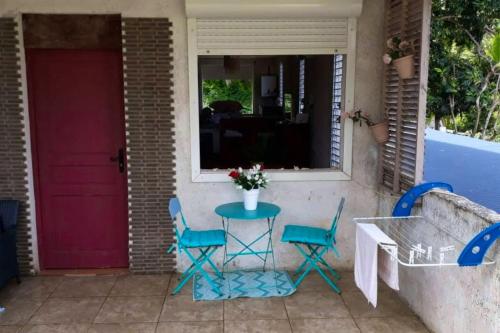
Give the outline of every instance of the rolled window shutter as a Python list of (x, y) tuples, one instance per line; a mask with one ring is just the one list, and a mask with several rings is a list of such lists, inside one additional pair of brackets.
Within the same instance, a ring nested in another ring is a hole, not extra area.
[(307, 49), (322, 51), (326, 54), (333, 54), (337, 50), (347, 48), (347, 38), (348, 28), (347, 19), (211, 19), (197, 18), (196, 23), (196, 45), (198, 54), (232, 54), (247, 53), (251, 51), (275, 52), (280, 55), (279, 50)]
[(422, 174), (426, 97), (427, 78), (430, 5), (430, 0), (386, 0), (386, 40), (396, 36), (403, 40), (413, 41), (415, 48), (415, 76), (410, 79), (400, 79), (393, 64), (386, 66), (384, 76), (384, 104), (389, 124), (389, 141), (382, 147), (381, 164), (381, 183), (394, 192), (399, 192), (408, 188), (421, 181)]

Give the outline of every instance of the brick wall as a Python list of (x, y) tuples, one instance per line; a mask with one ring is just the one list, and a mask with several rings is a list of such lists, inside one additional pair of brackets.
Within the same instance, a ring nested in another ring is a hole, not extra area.
[(137, 273), (159, 273), (174, 270), (175, 256), (165, 254), (165, 250), (174, 240), (172, 221), (168, 215), (167, 207), (169, 198), (173, 196), (175, 191), (174, 166), (174, 119), (172, 103), (172, 53), (171, 24), (168, 19), (123, 18), (122, 23), (125, 98), (125, 106), (129, 195), (129, 205), (130, 271)]
[(18, 240), (17, 245), (19, 265), (22, 274), (29, 274), (33, 271), (30, 243), (30, 224), (26, 167), (27, 167), (22, 98), (17, 22), (12, 18), (0, 18), (0, 198), (5, 198), (20, 200), (20, 209), (18, 221)]

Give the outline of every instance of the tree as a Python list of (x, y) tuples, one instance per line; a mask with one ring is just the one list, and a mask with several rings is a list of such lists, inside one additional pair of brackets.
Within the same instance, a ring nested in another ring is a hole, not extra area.
[(474, 77), (474, 68), (471, 67), (468, 61), (457, 55), (455, 51), (451, 51), (444, 48), (434, 51), (435, 56), (439, 51), (439, 57), (436, 57), (430, 69), (429, 76), (429, 85), (428, 89), (432, 92), (428, 96), (428, 109), (435, 117), (435, 128), (438, 129), (442, 118), (450, 116), (452, 125), (455, 133), (462, 129), (457, 122), (457, 116), (466, 113), (474, 103), (475, 98), (469, 89), (473, 85)]
[[(485, 80), (485, 84), (492, 85), (489, 88), (491, 91), (490, 99), (491, 98), (489, 111), (485, 120), (483, 128), (482, 136), (484, 139), (491, 118), (494, 112), (498, 112), (500, 105), (499, 87), (500, 85), (500, 32), (498, 32), (492, 36), (491, 41), (487, 41), (485, 46), (480, 45), (476, 46), (483, 49), (483, 57), (487, 60), (489, 65), (488, 74), (491, 79), (491, 83)], [(498, 115), (497, 118), (498, 121)]]
[(431, 40), (428, 99), (429, 113), (435, 116), (436, 124), (441, 119), (450, 119), (455, 131), (467, 131), (473, 136), (481, 130), (481, 137), (486, 138), (490, 130), (495, 137), (499, 114), (499, 101), (498, 90), (500, 69), (496, 57), (500, 52), (498, 38), (500, 31), (500, 7), (497, 0), (475, 0), (469, 1), (433, 0), (433, 16), (431, 26)]
[(252, 112), (252, 82), (249, 80), (203, 80), (202, 85), (203, 99), (202, 97), (203, 107), (209, 106), (212, 102), (228, 100), (237, 101), (243, 106), (243, 112)]

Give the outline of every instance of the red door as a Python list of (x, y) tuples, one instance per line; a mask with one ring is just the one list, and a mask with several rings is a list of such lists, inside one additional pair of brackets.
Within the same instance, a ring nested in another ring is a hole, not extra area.
[(128, 258), (127, 180), (125, 166), (120, 167), (117, 157), (120, 149), (125, 149), (122, 72), (121, 52), (113, 50), (76, 50), (28, 49), (27, 54), (27, 65), (30, 115), (35, 179), (38, 237), (41, 267), (45, 269), (56, 268), (83, 268), (128, 267)]

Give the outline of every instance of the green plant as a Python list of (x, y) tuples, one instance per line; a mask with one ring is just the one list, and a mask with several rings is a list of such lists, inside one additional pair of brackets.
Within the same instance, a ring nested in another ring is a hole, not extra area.
[(231, 170), (229, 174), (233, 181), (237, 186), (238, 189), (250, 190), (255, 189), (261, 188), (265, 188), (269, 182), (267, 174), (263, 173), (264, 168), (261, 164), (256, 164), (250, 169), (246, 172), (241, 168)]
[(252, 113), (252, 84), (251, 80), (202, 80), (202, 99), (203, 107), (209, 106), (212, 102), (230, 100), (239, 102), (243, 108), (243, 113)]
[(353, 120), (353, 122), (359, 122), (361, 127), (363, 120), (368, 126), (372, 126), (376, 124), (370, 119), (368, 114), (359, 109), (358, 110), (351, 112), (342, 112), (340, 116), (340, 120), (341, 119), (349, 118)]
[(400, 58), (406, 56), (413, 54), (414, 50), (413, 43), (405, 40), (402, 40), (398, 37), (394, 37), (387, 40), (387, 46), (388, 50), (386, 54), (384, 54), (383, 59), (384, 63), (387, 64), (391, 63), (392, 61)]

